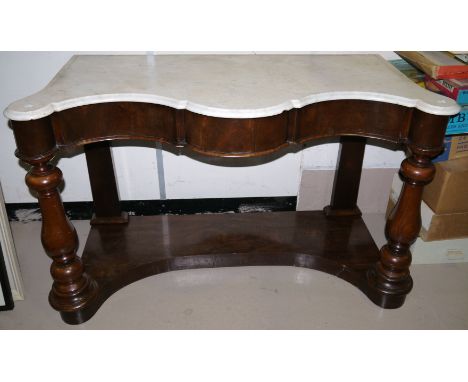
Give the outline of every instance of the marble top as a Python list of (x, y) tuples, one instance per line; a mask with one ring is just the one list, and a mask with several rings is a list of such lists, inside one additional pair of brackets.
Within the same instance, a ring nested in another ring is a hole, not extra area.
[(459, 106), (451, 99), (425, 90), (412, 82), (379, 55), (358, 54), (354, 55), (158, 55), (154, 56), (78, 55), (72, 57), (69, 61), (43, 90), (11, 104), (3, 113), (7, 118), (19, 121), (38, 119), (59, 111), (79, 106), (98, 103), (124, 101), (153, 103), (190, 111), (209, 116), (231, 118), (251, 118), (275, 115), (289, 109), (302, 107), (317, 102), (341, 99), (357, 99), (379, 101), (417, 108), (425, 112), (438, 115), (452, 115), (459, 112)]

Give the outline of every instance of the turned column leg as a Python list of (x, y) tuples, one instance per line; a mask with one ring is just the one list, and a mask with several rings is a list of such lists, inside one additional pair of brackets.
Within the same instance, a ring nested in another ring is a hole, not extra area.
[(41, 237), (43, 246), (48, 256), (52, 259), (51, 274), (54, 281), (49, 296), (50, 305), (55, 309), (61, 312), (62, 318), (69, 323), (81, 323), (80, 312), (95, 296), (97, 292), (97, 285), (84, 271), (80, 257), (76, 255), (78, 240), (75, 229), (66, 216), (62, 202), (57, 188), (62, 181), (62, 174), (60, 169), (48, 163), (54, 154), (50, 154), (38, 160), (25, 160), (33, 166), (26, 176), (26, 183), (37, 194), (42, 214), (42, 226)]
[(443, 139), (448, 117), (427, 114), (418, 110), (414, 110), (407, 142), (409, 157), (402, 162), (399, 174), (404, 183), (398, 201), (388, 219), (385, 230), (387, 244), (380, 249), (380, 260), (373, 269), (369, 270), (368, 275), (369, 297), (377, 304), (385, 308), (398, 308), (403, 304), (406, 296), (412, 288), (412, 280), (409, 269), (411, 262), (410, 246), (417, 239), (421, 226), (421, 218), (420, 209), (424, 185), (431, 182), (435, 174), (435, 167), (430, 160), (443, 150)]
[(50, 269), (53, 280), (53, 284), (49, 296), (49, 301), (52, 307), (59, 311), (64, 321), (71, 324), (76, 324), (84, 322), (92, 316), (99, 305), (98, 297), (98, 285), (91, 277), (84, 272), (82, 261), (76, 254), (78, 243), (78, 239), (75, 229), (66, 216), (59, 192), (57, 188), (62, 181), (62, 174), (60, 170), (49, 162), (54, 156), (57, 150), (57, 146), (52, 121), (48, 116), (37, 120), (23, 121), (9, 121), (13, 130), (17, 146), (16, 155), (19, 159), (33, 166), (26, 176), (26, 183), (37, 196), (42, 214), (42, 224), (41, 237), (43, 246), (47, 254), (53, 261)]
[(420, 206), (422, 197), (423, 187), (433, 179), (435, 173), (435, 169), (428, 156), (413, 154), (403, 161), (400, 170), (400, 176), (404, 183), (399, 199), (387, 221), (385, 231), (388, 243), (381, 248), (380, 255), (380, 261), (370, 273), (371, 281), (377, 293), (372, 300), (384, 308), (397, 308), (403, 304), (406, 296), (412, 289), (412, 280), (409, 269), (411, 262), (411, 254), (409, 249), (418, 236), (421, 226)]

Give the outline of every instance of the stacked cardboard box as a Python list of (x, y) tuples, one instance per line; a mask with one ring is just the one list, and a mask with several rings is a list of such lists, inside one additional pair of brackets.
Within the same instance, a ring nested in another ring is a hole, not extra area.
[[(467, 63), (468, 55), (456, 55), (449, 52), (396, 52), (405, 60), (395, 60), (391, 63), (416, 83), (421, 86), (454, 99), (461, 105), (461, 112), (450, 118), (446, 132), (444, 152), (433, 161), (436, 167), (436, 176), (432, 183), (425, 187), (421, 209), (421, 226), (420, 236), (411, 247), (414, 263), (424, 264), (468, 261), (468, 67)], [(387, 209), (387, 218), (396, 203), (400, 194), (402, 183), (397, 173), (394, 178)]]
[[(446, 132), (444, 152), (434, 160), (436, 168), (436, 174), (432, 183), (425, 187), (421, 212), (422, 216), (422, 229), (420, 235), (424, 241), (448, 240), (458, 238), (468, 237), (468, 67), (465, 56), (448, 52), (396, 52), (409, 63), (425, 73), (425, 85), (427, 89), (443, 94), (457, 101), (461, 107), (461, 112), (450, 118)], [(392, 192), (395, 197), (394, 188)], [(394, 184), (397, 188), (399, 184)]]
[[(446, 240), (451, 239), (468, 237), (468, 157), (459, 159), (442, 162), (436, 164), (436, 174), (432, 183), (425, 187), (421, 209), (422, 225), (420, 236), (424, 241)], [(387, 215), (396, 203), (402, 186), (402, 182), (397, 173), (393, 181), (387, 213)]]
[[(420, 236), (411, 248), (414, 263), (426, 264), (431, 263), (461, 262), (468, 261), (468, 157), (436, 164), (437, 172), (433, 183), (426, 187), (421, 205), (421, 227)], [(403, 184), (398, 174), (394, 176), (386, 215), (388, 216), (397, 202)]]

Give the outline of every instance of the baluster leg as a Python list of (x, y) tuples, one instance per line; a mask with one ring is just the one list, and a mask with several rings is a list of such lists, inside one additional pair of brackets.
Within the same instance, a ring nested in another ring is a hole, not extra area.
[(380, 249), (380, 260), (373, 269), (368, 272), (369, 297), (377, 304), (385, 308), (398, 308), (404, 303), (406, 295), (411, 291), (413, 284), (409, 269), (411, 262), (410, 246), (414, 243), (418, 236), (421, 226), (421, 214), (420, 210), (423, 190), (424, 186), (432, 181), (435, 174), (435, 167), (430, 160), (440, 153), (443, 148), (443, 139), (444, 131), (448, 118), (444, 116), (435, 116), (416, 110), (413, 114), (412, 123), (407, 144), (409, 155), (401, 164), (399, 174), (404, 183), (398, 201), (387, 220), (385, 231), (388, 243)]
[(61, 170), (48, 162), (54, 157), (52, 153), (38, 160), (25, 160), (33, 166), (26, 176), (26, 184), (37, 193), (42, 216), (42, 224), (41, 237), (43, 246), (47, 254), (53, 261), (50, 270), (54, 281), (49, 296), (50, 305), (61, 313), (63, 320), (69, 323), (79, 323), (84, 320), (80, 319), (81, 310), (97, 295), (98, 285), (84, 271), (80, 257), (76, 253), (78, 245), (78, 239), (75, 229), (66, 216), (59, 192), (57, 188), (62, 181), (62, 175)]
[(435, 169), (429, 158), (414, 154), (402, 162), (400, 176), (404, 182), (402, 190), (398, 201), (387, 221), (385, 231), (388, 242), (380, 250), (380, 260), (370, 274), (373, 285), (378, 293), (376, 303), (386, 308), (397, 308), (403, 304), (406, 296), (412, 289), (412, 280), (409, 269), (411, 258), (410, 247), (418, 236), (421, 226), (420, 207), (424, 185), (429, 183), (434, 177)]

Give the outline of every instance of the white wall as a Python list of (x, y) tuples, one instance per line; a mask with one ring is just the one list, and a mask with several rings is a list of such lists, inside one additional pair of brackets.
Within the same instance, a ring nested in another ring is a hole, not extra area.
[[(330, 169), (335, 167), (338, 148), (338, 144), (330, 144), (310, 148), (298, 153), (286, 155), (271, 162), (255, 166), (241, 167), (216, 166), (200, 162), (185, 156), (180, 156), (164, 151), (163, 160), (165, 181), (163, 186), (166, 191), (167, 198), (237, 197), (247, 196), (288, 196), (297, 195), (299, 188), (301, 169)], [(0, 107), (2, 111), (13, 101), (38, 91), (42, 89), (75, 52), (0, 52)], [(122, 200), (141, 199), (158, 199), (160, 196), (155, 149), (148, 147), (115, 147), (113, 152), (117, 175), (119, 191)], [(6, 118), (2, 116), (0, 120), (0, 180), (3, 186), (4, 197), (7, 203), (31, 202), (35, 201), (24, 184), (25, 172), (14, 155), (15, 145), (12, 131), (8, 128)], [(62, 196), (65, 201), (91, 201), (91, 195), (84, 154), (73, 157), (60, 159), (59, 166), (64, 173), (65, 187)], [(364, 163), (364, 168), (398, 167), (404, 154), (367, 145)], [(393, 52), (378, 52), (388, 59), (399, 58)]]

